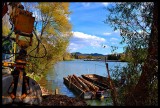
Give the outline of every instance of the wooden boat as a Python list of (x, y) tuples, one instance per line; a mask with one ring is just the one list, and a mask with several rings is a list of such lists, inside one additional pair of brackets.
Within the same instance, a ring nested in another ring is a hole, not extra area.
[(105, 90), (110, 89), (109, 82), (108, 78), (106, 77), (101, 76), (96, 74), (85, 74), (80, 76), (83, 76), (81, 77), (87, 80), (88, 81), (89, 81), (94, 84), (100, 88), (100, 90)]
[(84, 61), (101, 61), (101, 59), (84, 59)]
[(94, 97), (94, 93), (93, 95), (92, 91), (84, 89), (84, 88), (74, 77), (70, 76), (66, 77), (64, 77), (63, 80), (64, 80), (64, 84), (70, 89), (74, 91), (78, 96), (79, 97), (81, 97), (83, 99), (92, 99)]
[(67, 87), (72, 90), (80, 97), (84, 99), (93, 99), (98, 98), (98, 99), (102, 97), (107, 98), (105, 97), (109, 97), (109, 93), (108, 90), (104, 89), (99, 90), (101, 89), (100, 88), (92, 83), (81, 77), (78, 77), (74, 75), (70, 75), (67, 77), (62, 78), (64, 79), (64, 85), (65, 83)]

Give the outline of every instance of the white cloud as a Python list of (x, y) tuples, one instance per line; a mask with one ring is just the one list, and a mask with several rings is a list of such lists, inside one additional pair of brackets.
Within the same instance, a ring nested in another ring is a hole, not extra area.
[(113, 32), (118, 33), (119, 32), (120, 34), (120, 30), (118, 29)]
[(102, 34), (107, 36), (112, 34), (108, 32), (104, 32), (106, 33), (104, 33)]
[(109, 2), (102, 2), (102, 5), (106, 6), (110, 4)]
[(117, 41), (119, 39), (115, 38), (111, 38), (110, 41)]
[(99, 3), (93, 2), (84, 2), (81, 4), (85, 7), (88, 7), (92, 5), (92, 4), (96, 5), (93, 3), (104, 5), (102, 6), (107, 6), (111, 3), (109, 2), (103, 2)]
[(87, 34), (80, 32), (73, 32), (73, 37), (77, 38), (85, 42), (86, 42), (92, 46), (99, 46), (99, 44), (105, 42), (105, 39), (103, 38), (101, 38), (97, 36)]
[(70, 44), (68, 49), (72, 51), (73, 52), (74, 52), (78, 49), (78, 45), (74, 43), (70, 43)]
[(69, 46), (69, 49), (73, 51), (74, 49), (74, 51), (78, 49), (80, 49), (84, 47), (92, 47), (93, 49), (93, 47), (97, 48), (98, 47), (102, 47), (102, 45), (106, 40), (103, 38), (97, 36), (86, 34), (82, 32), (72, 32), (73, 34), (73, 38), (72, 36), (71, 42)]

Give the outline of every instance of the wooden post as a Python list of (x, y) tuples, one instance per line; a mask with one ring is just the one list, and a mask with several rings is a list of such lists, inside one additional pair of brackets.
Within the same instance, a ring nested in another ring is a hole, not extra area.
[(118, 104), (117, 95), (115, 87), (112, 81), (111, 80), (109, 71), (108, 67), (108, 63), (106, 63), (106, 59), (105, 57), (105, 62), (107, 71), (108, 73), (108, 77), (111, 89), (111, 94), (114, 106), (117, 106)]
[(71, 79), (69, 75), (68, 76), (69, 84), (69, 88), (72, 88), (70, 87), (71, 83)]
[(57, 87), (55, 90), (55, 95), (59, 94), (59, 91)]

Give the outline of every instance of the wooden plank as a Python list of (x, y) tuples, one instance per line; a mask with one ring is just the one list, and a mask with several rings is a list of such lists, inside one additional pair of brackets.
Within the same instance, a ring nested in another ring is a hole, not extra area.
[(79, 77), (90, 89), (96, 92), (99, 90), (99, 87), (98, 87), (94, 85), (88, 81), (84, 79)]
[[(74, 81), (76, 81), (72, 79), (74, 78), (72, 76), (71, 88), (70, 89), (76, 92), (79, 96), (80, 97), (84, 99), (92, 99), (92, 94), (89, 90), (89, 92), (85, 92), (82, 88), (78, 87)], [(69, 81), (68, 77), (64, 77), (63, 80), (64, 78), (64, 83), (68, 86), (69, 85)], [(74, 82), (74, 83), (73, 84), (73, 82)]]
[[(101, 88), (99, 89), (109, 89), (110, 88), (109, 83), (107, 78), (99, 75), (93, 74), (84, 74), (86, 75), (81, 75), (83, 78), (90, 82), (91, 82), (99, 87)], [(95, 79), (96, 79), (96, 80), (95, 81)], [(97, 81), (97, 79), (98, 79), (98, 80)]]
[(83, 89), (83, 86), (79, 83), (75, 77), (73, 77), (73, 74), (71, 78), (72, 82), (73, 83), (79, 87)]
[(83, 86), (86, 91), (90, 91), (87, 85), (80, 80), (77, 76), (73, 74), (73, 76), (76, 80), (77, 79), (78, 82)]

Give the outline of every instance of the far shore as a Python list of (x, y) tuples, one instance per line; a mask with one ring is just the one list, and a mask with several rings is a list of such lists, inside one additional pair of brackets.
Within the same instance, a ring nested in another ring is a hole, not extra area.
[[(125, 62), (127, 61), (117, 60), (106, 60), (106, 62)], [(104, 61), (105, 63), (105, 60), (99, 60), (93, 59), (95, 60), (90, 59), (92, 60), (86, 59), (88, 60), (84, 59), (84, 61)]]

